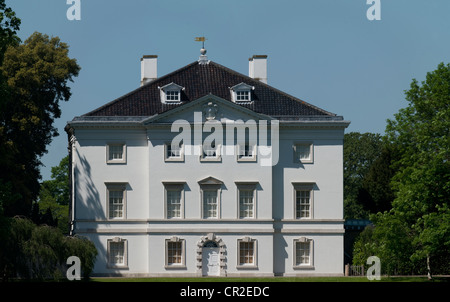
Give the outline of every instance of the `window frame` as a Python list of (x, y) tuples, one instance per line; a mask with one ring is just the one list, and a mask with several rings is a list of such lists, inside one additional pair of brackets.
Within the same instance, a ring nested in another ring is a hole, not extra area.
[[(237, 192), (237, 219), (243, 220), (250, 219), (257, 219), (257, 186), (258, 182), (248, 182), (236, 181), (235, 184), (236, 184)], [(252, 191), (253, 195), (253, 206), (252, 211), (253, 215), (250, 217), (241, 216), (241, 191)]]
[[(293, 268), (296, 269), (314, 269), (314, 241), (312, 238), (300, 237), (301, 238), (294, 239), (293, 242)], [(299, 244), (309, 244), (309, 263), (302, 263), (297, 262), (297, 256), (298, 251), (297, 246)]]
[(250, 89), (239, 89), (235, 91), (236, 95), (236, 102), (250, 102), (251, 100), (251, 93)]
[(179, 156), (168, 156), (169, 148), (170, 146), (171, 148), (171, 142), (165, 142), (164, 145), (164, 161), (167, 162), (183, 162), (184, 160), (184, 143), (181, 143)]
[[(253, 102), (252, 94), (252, 90), (256, 89), (255, 88), (255, 87), (242, 82), (229, 88), (231, 92), (232, 100), (234, 103), (239, 104), (249, 104)], [(237, 94), (239, 93), (244, 93), (249, 97), (240, 101), (238, 98), (242, 97)]]
[(181, 95), (180, 90), (172, 89), (167, 89), (169, 90), (165, 90), (165, 102), (168, 103), (178, 103), (182, 100), (180, 98)]
[[(297, 141), (293, 143), (293, 159), (294, 163), (310, 164), (314, 163), (314, 145), (312, 141)], [(297, 148), (301, 147), (299, 146), (305, 146), (309, 147), (309, 158), (305, 159), (300, 159), (297, 155)]]
[[(108, 218), (106, 219), (111, 220), (126, 220), (127, 218), (127, 189), (128, 183), (120, 182), (105, 182), (106, 192), (106, 213)], [(111, 209), (111, 205), (110, 194), (111, 191), (121, 191), (123, 195), (122, 196), (122, 216), (120, 217), (111, 217), (110, 213)]]
[[(178, 104), (182, 103), (181, 98), (181, 91), (185, 89), (185, 88), (175, 83), (172, 82), (162, 87), (158, 87), (160, 90), (160, 94), (161, 102), (164, 104)], [(174, 93), (173, 97), (175, 97), (175, 94), (177, 99), (169, 99), (169, 94), (172, 94), (170, 93)]]
[[(127, 150), (126, 143), (124, 142), (108, 142), (106, 145), (106, 163), (109, 164), (123, 164), (127, 162)], [(117, 146), (122, 146), (122, 158), (118, 159), (115, 159), (110, 157), (111, 147), (119, 147)]]
[[(257, 269), (258, 267), (258, 250), (257, 239), (249, 237), (246, 236), (237, 240), (237, 259), (236, 268), (239, 269)], [(253, 263), (242, 263), (240, 258), (244, 257), (245, 259), (245, 254), (243, 257), (241, 254), (242, 250), (241, 249), (241, 244), (244, 244), (243, 243), (247, 244), (251, 243), (253, 246), (253, 256), (252, 254)]]
[[(107, 239), (107, 268), (122, 269), (128, 269), (128, 240), (123, 238), (117, 237), (113, 237), (115, 238)], [(111, 247), (111, 243), (121, 243), (123, 246), (123, 264), (118, 264), (115, 262), (111, 262), (111, 258), (112, 256), (111, 251), (112, 251)]]
[(201, 153), (200, 157), (200, 161), (203, 162), (221, 162), (222, 158), (221, 156), (222, 146), (221, 144), (217, 144), (214, 140), (214, 145), (215, 155), (213, 156), (205, 156), (204, 147), (202, 143), (200, 152)]
[[(237, 160), (239, 162), (253, 162), (257, 161), (257, 145), (255, 144), (251, 144), (248, 142), (243, 143), (245, 144), (236, 144), (236, 148)], [(244, 147), (244, 151), (245, 153), (245, 149), (247, 145), (250, 151), (251, 148), (252, 152), (252, 155), (250, 156), (241, 155), (241, 151), (242, 147)]]
[[(169, 220), (176, 219), (184, 219), (184, 198), (185, 192), (184, 185), (185, 187), (185, 182), (163, 182), (164, 188), (164, 218)], [(168, 191), (180, 191), (180, 210), (179, 208), (180, 216), (178, 217), (169, 217), (169, 212), (168, 195)]]
[[(186, 246), (185, 242), (186, 240), (176, 236), (167, 239), (165, 239), (165, 268), (168, 269), (185, 269), (186, 267), (186, 251), (185, 246)], [(181, 244), (181, 253), (180, 257), (181, 263), (169, 263), (169, 257), (170, 259), (169, 250), (169, 243), (172, 243)]]
[[(296, 220), (309, 220), (314, 219), (314, 191), (315, 183), (297, 182), (299, 183), (292, 183), (293, 185), (293, 218)], [(301, 214), (302, 209), (298, 210), (300, 211), (300, 215), (298, 218), (297, 213), (297, 207), (298, 209), (297, 200), (297, 191), (308, 191), (309, 193), (309, 216), (307, 217), (302, 217)]]
[[(221, 210), (220, 212), (221, 206), (220, 198), (221, 194), (221, 190), (219, 185), (201, 185), (201, 191), (200, 189), (201, 195), (201, 200), (202, 216), (201, 214), (202, 219), (220, 219), (221, 217)], [(214, 217), (212, 216), (210, 217), (206, 215), (207, 210), (206, 212), (205, 193), (208, 192), (215, 192), (216, 196), (216, 216)]]
[[(199, 181), (198, 181), (200, 192), (200, 215), (201, 219), (220, 219), (221, 217), (221, 200), (222, 188), (223, 182), (210, 176), (206, 178)], [(204, 192), (206, 191), (216, 191), (216, 207), (217, 205), (216, 212), (216, 217), (206, 217), (205, 208)]]

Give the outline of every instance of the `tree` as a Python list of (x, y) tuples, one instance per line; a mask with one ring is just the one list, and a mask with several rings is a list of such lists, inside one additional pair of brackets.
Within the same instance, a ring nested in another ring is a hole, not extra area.
[(406, 108), (400, 110), (395, 116), (395, 120), (388, 120), (386, 131), (387, 137), (390, 142), (399, 146), (400, 157), (397, 162), (398, 170), (393, 179), (393, 185), (397, 192), (394, 203), (395, 211), (405, 219), (410, 225), (415, 234), (414, 242), (416, 247), (416, 252), (412, 256), (418, 259), (426, 258), (428, 264), (434, 256), (446, 254), (447, 260), (450, 260), (448, 250), (450, 243), (450, 234), (448, 225), (450, 192), (450, 64), (440, 63), (435, 71), (427, 73), (426, 80), (419, 85), (418, 81), (413, 79), (410, 88), (406, 93), (406, 99), (409, 103)]
[(368, 225), (358, 237), (354, 244), (353, 257), (353, 263), (357, 265), (365, 265), (368, 257), (375, 255), (381, 259), (382, 274), (403, 274), (422, 273), (417, 269), (418, 261), (411, 261), (410, 256), (414, 251), (413, 238), (409, 227), (401, 218), (389, 212), (373, 214), (369, 218), (374, 222), (374, 226)]
[[(431, 279), (431, 271), (448, 274), (450, 270), (450, 212), (449, 208), (450, 192), (450, 64), (446, 65), (440, 63), (435, 71), (427, 73), (426, 80), (420, 84), (413, 78), (410, 89), (405, 93), (408, 104), (407, 108), (400, 109), (393, 120), (388, 120), (386, 131), (386, 140), (389, 145), (396, 147), (396, 157), (392, 164), (395, 170), (392, 180), (392, 188), (395, 195), (391, 210), (370, 217), (374, 224), (373, 237), (379, 241), (375, 246), (376, 252), (383, 254), (383, 249), (390, 247), (391, 256), (384, 254), (389, 263), (398, 262), (397, 268), (405, 272), (405, 266), (408, 265), (408, 269), (417, 272), (426, 271)], [(391, 261), (388, 257), (396, 259)], [(398, 226), (392, 229), (392, 225)], [(399, 243), (403, 243), (400, 248)]]
[(41, 178), (39, 168), (41, 164), (40, 157), (47, 152), (47, 146), (58, 133), (53, 124), (54, 119), (60, 117), (61, 112), (59, 106), (59, 101), (68, 101), (71, 95), (70, 88), (67, 83), (78, 75), (80, 69), (75, 60), (68, 57), (68, 45), (60, 41), (58, 37), (51, 38), (46, 35), (35, 32), (21, 45), (11, 45), (6, 49), (0, 71), (5, 80), (7, 92), (0, 102), (0, 147), (3, 155), (0, 164), (0, 184), (6, 188), (14, 188), (15, 198), (8, 200), (4, 205), (6, 215), (11, 216), (18, 214), (28, 215), (33, 201), (37, 198), (40, 188), (39, 179)]
[(0, 251), (0, 264), (1, 278), (4, 280), (10, 278), (36, 279), (40, 280), (49, 279), (57, 280), (64, 279), (67, 268), (66, 261), (68, 257), (73, 256), (79, 257), (81, 262), (81, 272), (84, 278), (88, 278), (93, 269), (96, 257), (98, 253), (94, 244), (85, 237), (73, 236), (64, 236), (59, 229), (45, 225), (38, 226), (26, 218), (15, 217), (8, 219), (10, 235), (2, 239), (3, 248)]
[(352, 132), (344, 135), (344, 145), (343, 149), (344, 165), (344, 218), (347, 219), (351, 218), (356, 219), (364, 219), (368, 218), (369, 213), (357, 199), (359, 191), (363, 185), (363, 181), (373, 163), (379, 156), (382, 150), (383, 144), (381, 134), (367, 133)]
[[(6, 7), (5, 0), (0, 0), (0, 66), (2, 65), (4, 54), (8, 46), (13, 45), (19, 45), (20, 40), (16, 34), (19, 29), (21, 21), (9, 7)], [(0, 178), (0, 220), (3, 213), (4, 204), (10, 204), (20, 196), (13, 191), (13, 185), (8, 181)], [(2, 137), (3, 127), (0, 122), (0, 154), (3, 154), (0, 158), (0, 167), (4, 166), (2, 163), (9, 160), (8, 150), (1, 139)], [(0, 105), (7, 98), (8, 92), (6, 81), (6, 79), (0, 71)]]
[(58, 226), (63, 233), (68, 233), (69, 205), (69, 192), (70, 188), (69, 183), (69, 156), (65, 156), (60, 162), (58, 166), (52, 167), (51, 172), (51, 180), (42, 181), (38, 201), (39, 209), (41, 215), (48, 211), (52, 214), (46, 214), (56, 220)]
[(373, 214), (390, 210), (395, 196), (391, 187), (391, 181), (395, 173), (392, 163), (395, 158), (395, 148), (384, 145), (379, 156), (372, 163), (363, 179), (356, 198), (358, 203), (367, 211), (372, 214)]
[(9, 45), (17, 45), (20, 41), (17, 35), (17, 31), (18, 31), (20, 27), (21, 21), (18, 17), (16, 17), (15, 13), (10, 7), (6, 7), (5, 0), (0, 0), (0, 61), (2, 63), (3, 55)]
[[(40, 157), (47, 152), (46, 147), (57, 133), (52, 121), (60, 116), (59, 102), (69, 100), (71, 93), (67, 83), (78, 75), (80, 69), (75, 60), (68, 57), (68, 45), (59, 41), (59, 37), (50, 38), (46, 35), (35, 33), (22, 44), (16, 34), (19, 29), (20, 21), (12, 10), (5, 5), (5, 0), (0, 0), (0, 187), (0, 276), (3, 280), (13, 277), (47, 279), (64, 277), (67, 269), (66, 260), (69, 256), (77, 255), (81, 260), (81, 269), (84, 277), (88, 277), (93, 268), (97, 252), (94, 244), (85, 238), (63, 236), (61, 230), (45, 225), (38, 226), (28, 219), (14, 215), (20, 214), (31, 215), (41, 222), (52, 225), (53, 215), (50, 206), (40, 214), (37, 202), (32, 208), (32, 201), (36, 200), (40, 188), (39, 179)], [(63, 188), (65, 177), (63, 169), (67, 161), (60, 164), (61, 170), (56, 167), (52, 172), (53, 182), (46, 187), (55, 196), (55, 202), (67, 207), (67, 188)]]

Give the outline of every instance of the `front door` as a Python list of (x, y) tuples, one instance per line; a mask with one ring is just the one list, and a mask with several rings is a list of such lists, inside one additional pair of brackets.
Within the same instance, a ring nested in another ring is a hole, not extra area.
[(203, 247), (202, 254), (202, 272), (203, 276), (219, 276), (220, 274), (220, 265), (219, 248), (215, 247)]

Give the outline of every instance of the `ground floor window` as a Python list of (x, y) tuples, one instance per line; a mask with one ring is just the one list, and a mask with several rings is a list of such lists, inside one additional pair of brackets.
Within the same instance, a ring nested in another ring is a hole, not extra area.
[(107, 244), (108, 262), (108, 266), (111, 267), (118, 268), (123, 267), (127, 267), (127, 240), (116, 237), (108, 240)]
[(175, 236), (169, 239), (166, 239), (166, 268), (170, 268), (183, 267), (185, 266), (185, 240), (181, 239)]
[(256, 267), (257, 263), (256, 262), (256, 240), (248, 237), (244, 237), (246, 238), (240, 239), (238, 241), (238, 268), (241, 267), (241, 268), (246, 267)]
[(312, 267), (313, 265), (313, 241), (314, 240), (303, 237), (300, 238), (295, 240), (294, 241), (294, 267), (300, 268), (303, 267)]

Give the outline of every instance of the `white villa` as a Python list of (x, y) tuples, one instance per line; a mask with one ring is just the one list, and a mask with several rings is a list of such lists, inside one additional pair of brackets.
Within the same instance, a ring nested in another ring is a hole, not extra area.
[(269, 276), (344, 275), (343, 166), (343, 140), (345, 128), (350, 124), (343, 117), (326, 111), (281, 91), (267, 84), (267, 55), (254, 55), (249, 60), (249, 75), (244, 75), (209, 60), (203, 48), (199, 60), (161, 77), (157, 77), (157, 55), (144, 56), (141, 60), (141, 85), (135, 90), (67, 123), (66, 130), (69, 139), (71, 196), (71, 232), (89, 238), (96, 245), (98, 252), (93, 274), (99, 276)]

